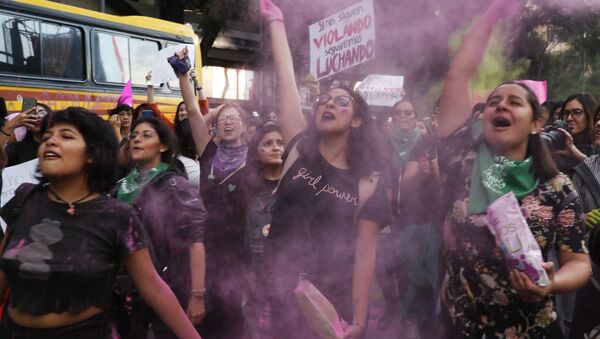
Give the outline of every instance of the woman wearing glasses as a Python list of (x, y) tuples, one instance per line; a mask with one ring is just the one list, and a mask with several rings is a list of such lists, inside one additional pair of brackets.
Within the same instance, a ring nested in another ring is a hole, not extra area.
[(380, 229), (391, 221), (391, 213), (381, 180), (374, 179), (370, 182), (374, 191), (369, 199), (365, 194), (359, 200), (359, 181), (372, 175), (381, 163), (379, 157), (380, 151), (373, 122), (368, 112), (368, 105), (358, 93), (346, 87), (334, 88), (317, 97), (314, 107), (314, 118), (306, 124), (303, 116), (282, 14), (281, 10), (269, 0), (261, 0), (261, 13), (269, 25), (277, 78), (279, 103), (279, 122), (286, 149), (284, 168), (288, 168), (280, 179), (269, 236), (265, 244), (264, 257), (269, 258), (268, 289), (273, 298), (272, 310), (273, 318), (272, 328), (275, 337), (308, 338), (317, 337), (308, 330), (293, 292), (302, 272), (333, 304), (342, 318), (349, 324), (344, 330), (343, 338), (359, 338), (365, 334), (369, 294), (374, 274), (377, 243)]
[[(239, 272), (234, 268), (239, 266), (237, 251), (243, 251), (243, 241), (237, 241), (239, 230), (227, 228), (227, 214), (224, 207), (225, 195), (236, 190), (236, 185), (228, 181), (245, 166), (248, 149), (244, 135), (244, 123), (246, 116), (242, 108), (235, 104), (229, 103), (220, 106), (203, 117), (188, 73), (191, 67), (186, 48), (168, 60), (178, 77), (192, 133), (199, 159), (201, 172), (200, 177), (200, 192), (206, 207), (208, 219), (205, 235), (207, 271), (207, 293), (212, 304), (203, 325), (203, 333), (212, 338), (234, 338), (238, 336), (229, 334), (239, 327), (232, 325), (240, 322), (242, 300), (241, 293), (233, 295), (222, 292), (231, 290), (222, 277), (229, 277), (232, 272)], [(208, 130), (214, 122), (216, 126), (216, 135), (213, 139)], [(241, 274), (238, 279), (244, 279)]]
[(559, 170), (572, 177), (575, 167), (589, 156), (600, 152), (600, 148), (594, 144), (595, 133), (594, 122), (594, 113), (598, 105), (596, 100), (591, 94), (583, 93), (570, 95), (566, 100), (558, 117), (567, 123), (571, 129), (571, 133), (565, 133), (566, 147), (562, 150), (558, 150), (554, 152), (556, 162), (558, 166)]

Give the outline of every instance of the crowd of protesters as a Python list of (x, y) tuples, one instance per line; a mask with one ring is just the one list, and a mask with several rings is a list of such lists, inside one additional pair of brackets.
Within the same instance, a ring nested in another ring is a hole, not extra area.
[[(364, 98), (348, 86), (332, 86), (316, 96), (311, 116), (303, 113), (282, 11), (269, 0), (260, 0), (261, 13), (269, 30), (279, 99), (275, 109), (263, 112), (263, 119), (247, 115), (243, 108), (230, 102), (210, 109), (184, 48), (167, 60), (179, 78), (182, 99), (171, 122), (154, 102), (152, 86), (148, 86), (148, 102), (133, 107), (132, 98), (121, 98), (105, 119), (79, 106), (56, 110), (42, 103), (5, 119), (0, 130), (0, 164), (3, 168), (38, 159), (37, 184), (21, 184), (0, 213), (7, 226), (0, 247), (0, 338), (138, 338), (307, 339), (321, 337), (325, 325), (335, 330), (337, 338), (600, 338), (600, 271), (594, 260), (600, 256), (600, 106), (592, 94), (578, 92), (560, 101), (539, 102), (533, 90), (519, 82), (506, 82), (493, 89), (486, 102), (473, 105), (469, 88), (496, 25), (519, 11), (518, 0), (495, 0), (473, 25), (453, 58), (435, 113), (423, 112), (407, 97), (374, 120)], [(514, 192), (531, 232), (542, 253), (550, 284), (540, 287), (523, 271), (507, 269), (502, 252), (486, 224), (486, 210), (500, 194)], [(340, 317), (315, 325), (316, 312), (299, 303), (306, 281), (323, 295)], [(377, 323), (371, 319), (375, 281), (382, 296)], [(489, 189), (492, 180), (500, 192)]]

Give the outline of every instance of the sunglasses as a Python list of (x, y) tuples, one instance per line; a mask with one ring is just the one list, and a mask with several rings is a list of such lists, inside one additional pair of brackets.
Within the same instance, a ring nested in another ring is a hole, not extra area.
[(578, 119), (584, 112), (583, 110), (579, 109), (575, 109), (571, 111), (569, 111), (565, 110), (560, 113), (560, 118), (563, 120), (567, 118), (570, 114), (574, 119)]
[(318, 105), (324, 105), (328, 103), (329, 101), (333, 100), (333, 103), (339, 106), (345, 107), (349, 105), (350, 103), (354, 101), (354, 99), (350, 96), (346, 95), (342, 95), (333, 97), (333, 96), (326, 94), (322, 94), (324, 95), (319, 95), (316, 99), (315, 104)]

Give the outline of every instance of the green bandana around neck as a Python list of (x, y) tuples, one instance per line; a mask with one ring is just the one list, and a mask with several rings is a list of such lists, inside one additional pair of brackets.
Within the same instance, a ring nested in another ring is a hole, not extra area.
[(161, 162), (158, 166), (151, 169), (145, 172), (140, 172), (136, 166), (125, 178), (121, 183), (117, 192), (117, 199), (130, 205), (134, 203), (144, 186), (159, 175), (168, 170), (169, 165)]
[(421, 137), (421, 134), (419, 130), (415, 128), (415, 129), (408, 131), (404, 131), (398, 128), (396, 128), (392, 131), (390, 140), (393, 147), (393, 160), (392, 158), (394, 169), (402, 168), (407, 164), (410, 153)]
[(533, 160), (531, 156), (521, 161), (514, 161), (502, 156), (493, 156), (490, 149), (485, 142), (482, 142), (479, 147), (471, 179), (468, 213), (475, 214), (485, 213), (489, 205), (503, 195), (512, 191), (518, 199), (529, 194), (539, 185), (539, 179), (535, 178), (533, 171)]

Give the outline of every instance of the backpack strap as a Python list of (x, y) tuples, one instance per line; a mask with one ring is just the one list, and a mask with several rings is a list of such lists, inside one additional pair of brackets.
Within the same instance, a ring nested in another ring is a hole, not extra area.
[(21, 212), (26, 202), (31, 195), (35, 192), (39, 185), (29, 183), (25, 183), (18, 187), (15, 196), (10, 200), (11, 206), (4, 206), (10, 208), (4, 220), (7, 223), (6, 232), (2, 238), (2, 241), (0, 245), (0, 255), (3, 254), (5, 248), (14, 229), (14, 223)]
[(589, 190), (592, 195), (595, 205), (596, 206), (600, 206), (600, 185), (588, 165), (583, 162), (574, 168), (575, 172), (580, 176), (585, 184), (587, 189)]
[(377, 172), (373, 172), (369, 177), (364, 177), (359, 180), (358, 195), (358, 205), (354, 215), (354, 223), (356, 224), (358, 221), (358, 215), (369, 199), (374, 195), (381, 175)]

